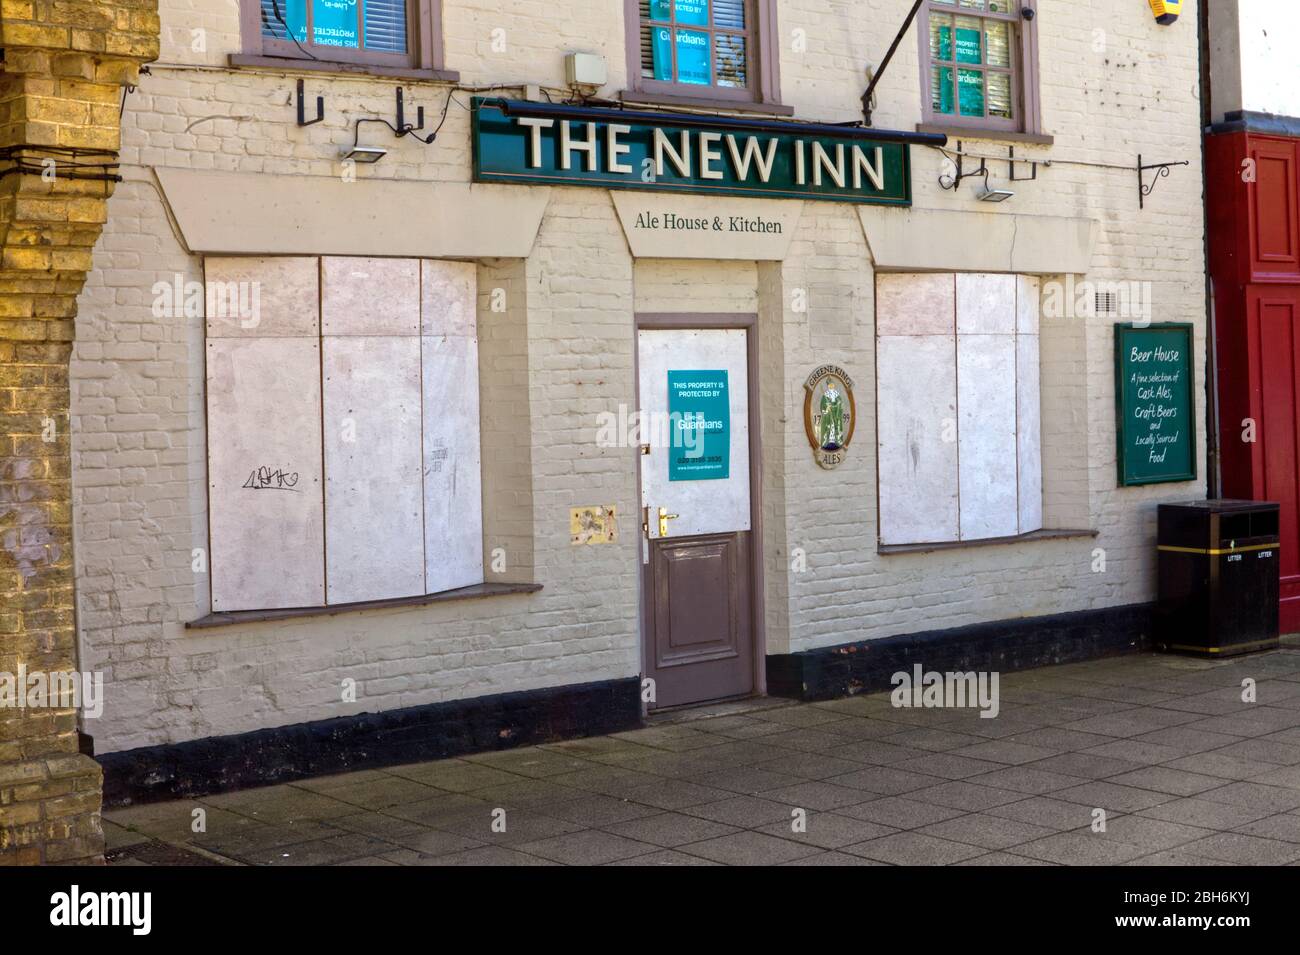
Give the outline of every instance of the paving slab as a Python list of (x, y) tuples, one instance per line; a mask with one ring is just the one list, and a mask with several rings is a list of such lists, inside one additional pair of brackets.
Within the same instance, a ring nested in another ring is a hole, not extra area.
[[(654, 716), (644, 728), (622, 733), (329, 776), (234, 792), (106, 811), (104, 821), (110, 865), (850, 865), (1300, 865), (1300, 647), (1230, 661), (1135, 655), (1003, 675), (999, 717), (984, 720), (975, 709), (894, 708), (887, 692), (809, 704), (753, 699)], [(1256, 702), (1241, 700), (1241, 680), (1256, 679)], [(1093, 831), (1095, 809), (1106, 809), (1105, 831)]]

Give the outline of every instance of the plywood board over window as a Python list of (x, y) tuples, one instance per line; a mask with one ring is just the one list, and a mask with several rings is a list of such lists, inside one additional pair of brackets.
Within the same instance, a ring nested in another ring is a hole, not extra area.
[(321, 605), (324, 601), (324, 518), (322, 486), (320, 366), (316, 260), (312, 258), (216, 259), (204, 263), (207, 294), (207, 394), (209, 442), (210, 566), (213, 610), (270, 609)]
[(956, 434), (957, 385), (953, 318), (955, 307), (953, 275), (879, 275), (877, 279), (877, 344), (880, 537), (883, 542), (929, 543), (956, 540), (959, 534), (958, 465)]
[(965, 540), (1017, 535), (1018, 531), (1018, 498), (1016, 350), (1015, 335), (1015, 276), (972, 273), (955, 275), (957, 344), (958, 416), (957, 427), (960, 503), (960, 538)]
[(1010, 537), (1042, 528), (1042, 483), (1040, 453), (1037, 280), (1031, 277), (988, 273), (882, 273), (877, 276), (877, 354), (880, 541), (884, 544), (916, 544)]
[(417, 595), (424, 589), (421, 486), (421, 387), (419, 326), (419, 264), (416, 260), (327, 257), (322, 260), (323, 399), (328, 603), (339, 603)]
[(468, 263), (356, 257), (208, 259), (209, 300), (216, 291), (238, 303), (243, 284), (260, 292), (261, 310), (255, 319), (209, 310), (208, 379), (213, 605), (214, 611), (323, 606), (430, 594), (482, 582), (482, 517), (474, 265)]
[(468, 263), (425, 260), (421, 263), (421, 356), (423, 392), (423, 450), (424, 574), (429, 591), (449, 590), (481, 582), (483, 575), (478, 348), (474, 310), (476, 295), (475, 265)]

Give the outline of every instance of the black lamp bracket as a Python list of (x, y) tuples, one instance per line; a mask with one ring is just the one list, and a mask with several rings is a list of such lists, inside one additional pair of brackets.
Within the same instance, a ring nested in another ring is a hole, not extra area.
[[(396, 101), (396, 124), (393, 128), (396, 137), (400, 138), (405, 135), (415, 135), (416, 131), (425, 129), (424, 106), (418, 107), (416, 116), (417, 120), (416, 124), (412, 125), (405, 122), (404, 104), (404, 93), (403, 88), (398, 86), (395, 93)], [(416, 136), (414, 137), (428, 145), (435, 137), (431, 134), (428, 138)]]
[(306, 99), (304, 91), (304, 79), (298, 78), (296, 86), (297, 125), (301, 127), (312, 125), (324, 121), (324, 104), (323, 96), (317, 95), (316, 100), (316, 118), (308, 120), (305, 115), (305, 105)]
[[(1014, 146), (1009, 146), (1009, 153), (1008, 161), (1009, 169), (1009, 181), (1031, 181), (1036, 180), (1038, 163), (1037, 161), (1029, 161), (1032, 173), (1028, 176), (1018, 176), (1016, 172), (1016, 165), (1017, 161), (1015, 157)], [(1026, 160), (1020, 160), (1021, 164)]]
[[(939, 184), (942, 189), (956, 191), (964, 178), (983, 176), (987, 182), (988, 171), (985, 158), (980, 157), (978, 167), (967, 169), (965, 165), (965, 156), (962, 143), (959, 139), (956, 148), (955, 172), (953, 174), (941, 173), (938, 179)], [(945, 152), (945, 156), (949, 161), (953, 161), (952, 157)]]
[[(1160, 178), (1169, 176), (1171, 168), (1175, 166), (1188, 166), (1190, 161), (1179, 161), (1147, 164), (1143, 164), (1141, 154), (1138, 154), (1137, 165), (1139, 207), (1144, 209), (1144, 200), (1154, 189)], [(1145, 183), (1145, 171), (1157, 170), (1150, 183)]]

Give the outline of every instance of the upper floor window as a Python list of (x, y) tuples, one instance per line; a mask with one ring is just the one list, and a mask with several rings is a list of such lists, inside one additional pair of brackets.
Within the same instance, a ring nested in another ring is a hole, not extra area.
[(1033, 0), (926, 0), (926, 22), (921, 33), (922, 84), (925, 119), (929, 124), (1026, 133), (1039, 133), (1036, 38)]
[(441, 52), (440, 0), (242, 0), (245, 56), (253, 56), (296, 59), (306, 66), (314, 62), (324, 65), (360, 66), (398, 71), (431, 71), (440, 68)]
[(655, 96), (706, 101), (776, 103), (775, 0), (627, 0), (629, 25), (635, 25), (635, 40), (629, 43), (631, 85), (635, 92)]

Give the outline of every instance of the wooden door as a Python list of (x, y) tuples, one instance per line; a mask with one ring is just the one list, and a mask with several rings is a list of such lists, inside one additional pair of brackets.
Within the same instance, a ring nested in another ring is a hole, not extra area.
[(652, 709), (747, 695), (755, 691), (755, 619), (752, 575), (754, 566), (751, 512), (749, 331), (744, 328), (643, 328), (638, 331), (638, 375), (643, 535), (643, 645), (646, 676), (654, 680)]
[(1258, 435), (1260, 468), (1257, 472), (1256, 498), (1280, 503), (1280, 628), (1282, 633), (1300, 632), (1300, 286), (1252, 288), (1248, 294), (1248, 314), (1253, 321), (1254, 355), (1259, 371)]

